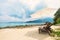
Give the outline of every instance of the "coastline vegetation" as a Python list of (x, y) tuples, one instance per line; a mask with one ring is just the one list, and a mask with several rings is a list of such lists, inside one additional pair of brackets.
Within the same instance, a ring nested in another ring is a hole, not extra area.
[(60, 24), (60, 7), (58, 10), (54, 15), (55, 16), (54, 19), (54, 24)]
[[(57, 29), (53, 29), (51, 34), (51, 38), (52, 37), (56, 40), (60, 40), (60, 28), (55, 28)], [(56, 26), (60, 25), (60, 7), (54, 15), (55, 16), (54, 19), (54, 23), (52, 23)]]
[(60, 40), (60, 28), (56, 28), (58, 29), (52, 30), (51, 37), (52, 37), (56, 40)]

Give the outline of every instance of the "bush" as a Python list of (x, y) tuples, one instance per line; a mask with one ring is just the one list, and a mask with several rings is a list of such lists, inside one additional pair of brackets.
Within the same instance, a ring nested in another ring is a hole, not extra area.
[(60, 37), (60, 31), (58, 31), (53, 34), (57, 35), (57, 37)]
[(53, 38), (54, 36), (56, 40), (60, 40), (60, 28), (53, 30), (52, 31), (51, 35)]
[(57, 24), (59, 24), (60, 22), (60, 18), (59, 18), (56, 20)]

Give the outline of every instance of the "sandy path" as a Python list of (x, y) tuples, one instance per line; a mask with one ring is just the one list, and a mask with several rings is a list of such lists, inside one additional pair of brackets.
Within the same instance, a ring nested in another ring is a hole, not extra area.
[(18, 28), (20, 29), (16, 28), (12, 28), (8, 29), (10, 28), (4, 29), (0, 29), (0, 40), (49, 40), (47, 38), (49, 37), (50, 38), (48, 34), (38, 34), (38, 27), (32, 27), (30, 28), (22, 28), (24, 29)]

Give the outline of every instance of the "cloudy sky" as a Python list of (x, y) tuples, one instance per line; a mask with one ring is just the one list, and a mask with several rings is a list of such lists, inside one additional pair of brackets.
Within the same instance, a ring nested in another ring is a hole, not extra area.
[[(60, 8), (60, 0), (0, 0), (0, 22), (19, 22), (23, 21), (24, 22), (29, 20), (33, 20), (31, 19), (31, 15), (38, 11), (39, 10), (41, 10), (45, 8), (55, 8), (56, 9)], [(52, 13), (51, 12), (51, 14), (52, 14)]]

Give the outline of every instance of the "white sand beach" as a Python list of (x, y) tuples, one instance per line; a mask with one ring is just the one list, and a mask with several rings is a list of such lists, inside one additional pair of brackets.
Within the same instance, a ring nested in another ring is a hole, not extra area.
[[(38, 26), (34, 27), (30, 27), (26, 28), (12, 28), (0, 29), (0, 40), (55, 40), (53, 39), (47, 34), (41, 34), (43, 33), (39, 34), (38, 31)], [(54, 26), (53, 25), (53, 27), (54, 27)]]

